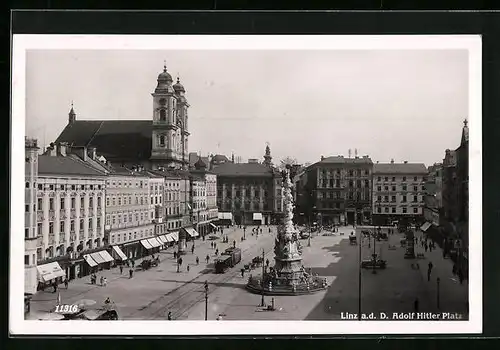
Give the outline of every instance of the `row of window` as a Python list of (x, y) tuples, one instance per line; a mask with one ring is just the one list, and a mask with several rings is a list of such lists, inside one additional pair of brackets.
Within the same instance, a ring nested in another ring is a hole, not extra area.
[[(43, 223), (38, 222), (37, 225), (37, 235), (42, 237), (43, 233)], [(61, 219), (59, 227), (59, 232), (64, 234), (66, 225), (66, 221), (62, 220)], [(48, 226), (49, 230), (49, 234), (54, 234), (54, 222), (50, 221)], [(70, 231), (71, 233), (75, 232), (75, 220), (70, 220)], [(79, 231), (83, 230), (85, 226), (85, 219), (80, 219), (79, 224)], [(88, 226), (89, 230), (93, 230), (93, 222), (94, 224), (93, 218), (88, 218)], [(97, 229), (101, 229), (101, 219), (97, 217), (96, 221), (96, 225)], [(26, 231), (26, 234), (29, 234), (29, 231)]]
[[(37, 203), (32, 210), (36, 211), (43, 211), (44, 198), (37, 198)], [(55, 210), (55, 198), (48, 198), (48, 210), (52, 211)], [(66, 210), (66, 197), (60, 199), (59, 210)], [(70, 209), (76, 209), (76, 198), (71, 196), (70, 201)], [(80, 207), (82, 210), (85, 206), (85, 198), (80, 196)], [(94, 198), (89, 196), (89, 203), (88, 207), (93, 209), (94, 203)], [(97, 209), (99, 210), (101, 207), (101, 197), (97, 197)], [(29, 205), (25, 205), (25, 211), (29, 213)]]
[[(100, 190), (102, 189), (102, 185), (92, 185), (94, 184), (86, 185), (75, 185), (77, 184), (69, 185), (62, 184), (60, 185), (50, 184), (45, 188), (52, 191), (56, 190), (56, 188), (59, 190), (92, 190), (97, 189), (95, 190)], [(39, 190), (44, 190), (44, 188), (43, 184), (38, 184), (36, 187), (36, 183), (33, 183), (33, 188), (36, 188), (35, 187)], [(27, 189), (31, 188), (30, 182), (26, 182), (25, 184), (25, 188)]]
[[(366, 170), (358, 169), (355, 172), (355, 170), (352, 169), (347, 171), (348, 176), (357, 176), (368, 175), (370, 174), (369, 170), (364, 169)], [(338, 175), (342, 174), (341, 173), (341, 169), (337, 169), (335, 170), (333, 169), (329, 170), (323, 169), (322, 172), (323, 177)]]
[[(389, 196), (383, 196), (385, 197), (379, 196), (377, 196), (377, 200), (378, 202), (382, 202), (382, 197), (384, 200), (384, 202), (389, 202)], [(402, 195), (401, 198), (401, 202), (407, 202), (407, 197), (406, 195)], [(396, 202), (396, 196), (391, 196), (391, 198), (390, 202)], [(418, 196), (414, 195), (413, 198), (413, 202), (418, 202)]]
[[(397, 208), (395, 207), (391, 207), (389, 211), (389, 207), (385, 207), (384, 209), (384, 213), (389, 213), (389, 212), (393, 213), (397, 213)], [(408, 208), (406, 207), (402, 207), (401, 209), (401, 213), (405, 214), (408, 213)], [(414, 207), (413, 209), (413, 213), (416, 214), (418, 213), (418, 208)], [(378, 207), (377, 209), (377, 213), (382, 213), (382, 208)]]
[(150, 220), (154, 219), (154, 214), (152, 211), (149, 215), (148, 213), (149, 212), (143, 212), (139, 213), (135, 213), (111, 215), (111, 224), (110, 222), (110, 218), (109, 214), (106, 218), (106, 224), (109, 225), (113, 225), (130, 222), (130, 223), (135, 222), (133, 221), (138, 222), (149, 221), (148, 218), (150, 216)]
[(349, 199), (358, 198), (362, 199), (360, 198), (365, 198), (369, 199), (370, 197), (370, 193), (369, 191), (359, 192), (348, 191), (347, 193), (339, 191), (334, 191), (336, 192), (318, 192), (318, 198), (322, 198), (324, 199), (329, 198), (334, 199), (332, 198), (343, 199), (347, 198)]
[[(340, 188), (342, 184), (340, 180), (341, 179), (330, 179), (328, 180), (323, 180), (321, 184), (323, 185), (321, 186), (325, 188), (329, 187), (334, 188), (332, 187)], [(363, 183), (362, 180), (356, 180), (356, 182), (352, 181), (354, 180), (349, 180), (348, 185), (348, 187), (353, 188), (355, 183), (357, 188), (361, 188)], [(370, 187), (370, 183), (369, 180), (364, 180), (364, 187)]]
[[(389, 177), (387, 175), (385, 178), (384, 176), (384, 181), (387, 182), (389, 181)], [(377, 179), (378, 182), (382, 181), (382, 177), (380, 176), (378, 176)], [(413, 181), (418, 181), (418, 176), (414, 176), (413, 179)], [(407, 177), (405, 176), (403, 176), (402, 179), (402, 181), (407, 181)], [(396, 181), (396, 177), (394, 175), (392, 178), (392, 182), (394, 182)], [(422, 177), (422, 181), (427, 181), (427, 177), (423, 176), (425, 177)]]
[[(402, 187), (402, 191), (407, 191), (408, 186), (407, 185), (403, 185)], [(396, 186), (394, 185), (392, 185), (391, 188), (392, 191), (396, 191)], [(416, 186), (413, 186), (413, 191), (418, 191), (418, 186), (414, 185)], [(382, 186), (377, 186), (377, 191), (382, 191)], [(389, 186), (384, 186), (384, 191), (389, 191)], [(424, 191), (426, 190), (425, 186), (421, 186), (421, 190)]]
[[(241, 197), (242, 194), (245, 193), (245, 197), (251, 197), (251, 191), (249, 190), (244, 191), (236, 190), (235, 193), (235, 197)], [(254, 190), (254, 197), (260, 197), (261, 193), (259, 190)], [(226, 190), (226, 196), (228, 197), (232, 197), (232, 191), (230, 190)], [(268, 191), (264, 191), (262, 192), (264, 197), (268, 197)], [(217, 197), (222, 197), (222, 192), (220, 191), (218, 191), (217, 195), (219, 196)]]
[[(110, 205), (114, 206), (119, 205), (117, 206), (126, 205), (132, 205), (132, 196), (115, 196), (111, 197), (106, 197), (106, 206), (110, 206)], [(161, 205), (162, 201), (161, 195), (159, 196), (151, 196), (149, 201), (148, 196), (135, 196), (135, 205), (148, 205), (150, 204)]]

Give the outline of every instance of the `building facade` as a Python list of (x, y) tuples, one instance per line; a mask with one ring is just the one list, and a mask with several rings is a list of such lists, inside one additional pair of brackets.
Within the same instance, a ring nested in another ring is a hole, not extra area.
[(38, 149), (37, 140), (33, 139), (25, 138), (25, 234), (24, 238), (25, 250), (24, 260), (25, 270), (25, 294), (35, 294), (37, 289), (37, 271), (36, 267), (37, 261), (37, 239), (38, 235), (37, 230), (37, 198), (38, 158)]
[(226, 215), (225, 218), (231, 218), (235, 224), (249, 225), (250, 224), (261, 224), (265, 225), (279, 222), (282, 219), (283, 211), (282, 178), (280, 171), (271, 166), (255, 162), (241, 163), (225, 162), (218, 165), (214, 165), (213, 171), (217, 176), (217, 192), (216, 197), (219, 215)]
[(207, 165), (201, 156), (194, 165), (194, 169), (191, 170), (190, 183), (191, 181), (191, 192), (193, 216), (193, 221), (195, 224), (196, 230), (203, 236), (209, 233), (214, 224), (213, 222), (218, 220), (217, 197), (217, 175), (207, 170)]
[(428, 174), (426, 166), (422, 163), (394, 163), (392, 160), (391, 163), (378, 163), (373, 165), (373, 224), (378, 225), (392, 225), (395, 221), (406, 220), (410, 222), (422, 223), (423, 219), (424, 200), (426, 193), (426, 185)]
[(299, 181), (300, 187), (297, 191), (297, 211), (302, 218), (296, 220), (306, 223), (315, 222), (321, 225), (336, 225), (369, 223), (371, 219), (372, 183), (372, 177), (373, 163), (368, 156), (349, 158), (341, 156), (333, 156), (331, 157), (322, 157), (320, 161), (307, 167), (302, 174)]
[(69, 279), (79, 276), (84, 262), (78, 259), (79, 254), (86, 250), (98, 248), (106, 244), (104, 231), (105, 219), (105, 189), (106, 183), (105, 174), (89, 166), (75, 154), (67, 154), (65, 144), (51, 145), (45, 154), (38, 157), (37, 207), (37, 265), (43, 265), (53, 260), (57, 260)]
[(139, 242), (142, 239), (154, 236), (160, 229), (156, 227), (156, 220), (158, 220), (158, 213), (156, 209), (155, 200), (158, 202), (158, 196), (151, 188), (150, 175), (143, 171), (134, 171), (126, 168), (116, 167), (111, 170), (106, 180), (106, 231), (109, 236), (109, 241), (111, 245), (118, 245), (122, 247), (122, 250), (128, 258), (134, 258), (140, 256), (141, 246)]

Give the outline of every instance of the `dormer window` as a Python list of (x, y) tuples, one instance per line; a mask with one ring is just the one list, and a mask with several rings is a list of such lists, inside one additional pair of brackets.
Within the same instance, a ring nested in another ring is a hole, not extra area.
[(160, 109), (160, 121), (164, 121), (162, 122), (166, 121), (166, 110), (164, 109)]

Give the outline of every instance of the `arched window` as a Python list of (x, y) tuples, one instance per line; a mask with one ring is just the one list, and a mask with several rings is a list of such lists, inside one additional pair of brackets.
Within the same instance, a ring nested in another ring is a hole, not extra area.
[(166, 121), (166, 111), (165, 109), (161, 109), (160, 112), (160, 121)]
[(164, 135), (160, 135), (159, 138), (159, 142), (160, 146), (165, 146), (165, 137)]

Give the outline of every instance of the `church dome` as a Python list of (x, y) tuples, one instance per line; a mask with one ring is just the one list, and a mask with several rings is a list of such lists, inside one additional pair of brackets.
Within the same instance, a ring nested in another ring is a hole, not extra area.
[(161, 72), (158, 76), (157, 82), (172, 82), (172, 76), (167, 72), (166, 65), (164, 65), (164, 67), (163, 72)]
[(183, 86), (180, 82), (180, 80), (178, 77), (177, 80), (176, 84), (173, 85), (174, 90), (177, 92), (185, 92), (185, 90)]

